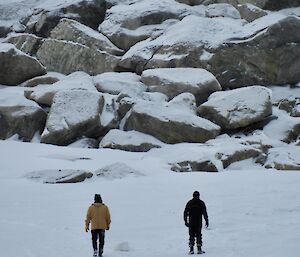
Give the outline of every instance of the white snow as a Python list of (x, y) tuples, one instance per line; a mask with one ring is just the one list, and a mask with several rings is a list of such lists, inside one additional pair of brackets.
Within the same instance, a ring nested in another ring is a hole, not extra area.
[(212, 4), (208, 5), (205, 12), (207, 17), (227, 17), (235, 19), (241, 19), (241, 17), (239, 11), (234, 7), (230, 4), (222, 3), (218, 4)]
[(37, 108), (40, 106), (33, 101), (26, 99), (23, 94), (23, 91), (16, 92), (9, 90), (0, 89), (0, 107), (11, 107), (16, 106), (33, 107)]
[(169, 83), (179, 83), (188, 84), (191, 86), (198, 87), (198, 83), (203, 84), (211, 81), (215, 81), (216, 80), (215, 76), (208, 71), (204, 69), (196, 68), (159, 68), (155, 69), (152, 69), (144, 70), (142, 74), (142, 77), (156, 77), (163, 81), (167, 81)]
[[(247, 257), (257, 256), (270, 257), (297, 257), (299, 253), (300, 204), (297, 200), (300, 192), (300, 172), (281, 172), (262, 169), (246, 161), (235, 166), (243, 169), (234, 169), (218, 173), (171, 173), (164, 156), (151, 152), (145, 153), (131, 153), (120, 151), (97, 149), (79, 149), (39, 144), (34, 144), (6, 141), (0, 141), (0, 200), (1, 204), (0, 221), (1, 227), (0, 238), (1, 252), (7, 257), (14, 257), (18, 255), (55, 257), (60, 255), (76, 257), (92, 256), (91, 233), (84, 233), (84, 221), (87, 209), (92, 201), (95, 193), (101, 193), (104, 202), (109, 206), (112, 217), (111, 229), (106, 232), (104, 255), (112, 257), (149, 257), (179, 257), (187, 255), (188, 247), (188, 232), (182, 217), (185, 205), (194, 190), (199, 190), (202, 198), (206, 203), (210, 220), (210, 230), (203, 230), (203, 247), (209, 257), (230, 257), (234, 256)], [(137, 177), (125, 177), (121, 179), (109, 180), (95, 177), (82, 183), (69, 185), (54, 185), (35, 183), (22, 177), (31, 170), (41, 170), (46, 167), (53, 169), (59, 168), (96, 170), (116, 162), (121, 162), (146, 175)], [(121, 252), (119, 246), (125, 242), (130, 246), (127, 252)], [(61, 155), (60, 159), (52, 158), (51, 155)], [(72, 155), (78, 161), (68, 161)], [(16, 239), (16, 234), (23, 235), (21, 239)], [(174, 150), (179, 154), (183, 152), (177, 150), (175, 145)], [(87, 157), (91, 159), (81, 159), (77, 157)], [(189, 152), (189, 144), (185, 150)]]
[(112, 145), (116, 144), (121, 145), (140, 145), (144, 143), (150, 143), (154, 145), (161, 145), (165, 144), (163, 143), (154, 137), (137, 131), (124, 131), (116, 129), (112, 129), (105, 135), (101, 141), (99, 146), (102, 147), (106, 145)]

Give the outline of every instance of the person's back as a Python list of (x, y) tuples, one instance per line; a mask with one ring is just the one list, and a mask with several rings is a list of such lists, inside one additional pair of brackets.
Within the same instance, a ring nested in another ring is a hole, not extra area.
[(194, 250), (195, 238), (197, 243), (198, 253), (204, 253), (204, 251), (202, 251), (202, 218), (203, 216), (206, 222), (206, 227), (210, 226), (209, 225), (208, 217), (205, 203), (201, 200), (200, 199), (200, 195), (198, 191), (193, 192), (193, 199), (190, 200), (186, 205), (184, 212), (184, 218), (185, 224), (189, 229), (189, 241), (190, 253), (193, 254)]
[[(88, 209), (85, 222), (85, 228), (86, 232), (88, 232), (90, 223), (91, 223), (91, 227), (92, 241), (94, 252), (94, 256), (98, 255), (101, 256), (103, 252), (105, 234), (105, 230), (109, 230), (111, 221), (110, 217), (110, 213), (108, 207), (104, 204), (102, 203), (102, 199), (100, 195), (96, 194), (94, 199), (95, 201)], [(99, 238), (99, 249), (97, 249), (97, 242)]]

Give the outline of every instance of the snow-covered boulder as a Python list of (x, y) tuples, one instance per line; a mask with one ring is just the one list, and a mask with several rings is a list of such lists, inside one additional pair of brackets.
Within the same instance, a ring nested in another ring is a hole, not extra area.
[(113, 55), (120, 55), (124, 54), (124, 51), (115, 46), (109, 39), (102, 34), (76, 21), (69, 19), (62, 19), (59, 23), (51, 32), (50, 37), (54, 39), (70, 41), (78, 43), (94, 49), (104, 51)]
[[(214, 55), (211, 60), (212, 72), (223, 86), (231, 88), (239, 87), (242, 85), (251, 85), (294, 84), (300, 81), (300, 74), (298, 71), (300, 68), (300, 63), (298, 60), (300, 57), (300, 32), (300, 18), (292, 16), (286, 17), (275, 14), (265, 16), (252, 22), (244, 26), (244, 29), (251, 29), (251, 27), (265, 25), (261, 22), (267, 23), (271, 21), (271, 25), (244, 38), (239, 37), (231, 40), (222, 46)], [(271, 20), (275, 17), (275, 22)]]
[(71, 18), (96, 30), (98, 26), (104, 19), (106, 8), (106, 0), (75, 0), (73, 1), (62, 1), (52, 2), (46, 1), (35, 7), (36, 8), (34, 14), (30, 17), (26, 23), (26, 31), (36, 34), (43, 37), (48, 37), (52, 29), (59, 23), (60, 19), (65, 18)]
[(294, 84), (300, 82), (299, 64), (298, 60), (300, 56), (299, 47), (300, 18), (273, 13), (258, 19), (246, 25), (244, 20), (218, 17), (212, 18), (189, 16), (169, 28), (160, 36), (153, 40), (148, 39), (135, 45), (123, 56), (119, 64), (120, 67), (139, 73), (146, 69), (155, 68), (194, 67), (204, 68), (214, 74), (223, 88), (233, 88), (251, 85)]
[(85, 90), (93, 92), (97, 92), (92, 79), (89, 75), (83, 72), (75, 72), (63, 78), (59, 81), (51, 85), (47, 84), (44, 84), (29, 88), (24, 91), (26, 98), (33, 100), (42, 105), (52, 106), (52, 104), (54, 95), (58, 92), (66, 90), (72, 90), (76, 89)]
[(36, 132), (40, 132), (41, 133), (44, 128), (46, 120), (47, 114), (36, 103), (25, 98), (22, 94), (11, 92), (4, 91), (4, 89), (0, 89), (0, 139), (6, 139), (16, 134), (25, 141), (30, 141), (33, 137)]
[(268, 136), (281, 141), (288, 143), (290, 143), (297, 140), (300, 136), (300, 117), (293, 117), (289, 116), (286, 112), (275, 107), (273, 109), (273, 115), (277, 117), (278, 118), (272, 121), (271, 121), (268, 125), (264, 127), (264, 133)]
[(166, 143), (172, 144), (184, 142), (204, 142), (217, 136), (220, 132), (220, 127), (205, 119), (198, 117), (190, 109), (190, 105), (186, 108), (178, 108), (178, 104), (159, 104), (152, 102), (139, 102), (134, 105), (130, 112), (128, 113), (124, 127), (125, 130), (134, 130), (151, 135)]
[(222, 90), (221, 86), (216, 79), (213, 74), (203, 69), (195, 68), (161, 68), (155, 69), (145, 70), (142, 74), (142, 80), (145, 84), (149, 86), (149, 90), (152, 92), (160, 92), (165, 94), (171, 99), (180, 94), (186, 92), (190, 92), (195, 96), (197, 104), (198, 105), (206, 101), (209, 95), (214, 92)]
[(93, 78), (95, 85), (99, 92), (107, 93), (115, 95), (121, 94), (120, 93), (128, 95), (136, 95), (146, 91), (147, 89), (146, 85), (144, 85), (141, 81), (141, 77), (135, 74), (136, 73), (123, 72), (119, 73), (115, 72), (106, 72), (108, 73), (103, 73), (98, 75), (94, 77)]
[(6, 37), (9, 32), (11, 32), (11, 24), (7, 24), (7, 22), (3, 21), (0, 20), (0, 38), (2, 38)]
[(95, 175), (96, 173), (97, 177), (100, 177), (108, 179), (120, 179), (127, 176), (132, 176), (136, 177), (139, 176), (143, 176), (143, 174), (135, 169), (124, 163), (120, 162), (116, 162), (116, 163), (111, 164), (99, 169), (95, 171)]
[(103, 98), (102, 94), (85, 90), (73, 90), (69, 91), (63, 91), (56, 93), (47, 120), (45, 129), (41, 137), (41, 142), (46, 143), (60, 145), (67, 145), (73, 142), (78, 138), (83, 136), (95, 138), (99, 137), (102, 131), (102, 127), (100, 117), (103, 107)]
[(87, 149), (85, 148), (91, 149), (95, 149), (99, 148), (99, 140), (96, 139), (83, 137), (83, 138), (80, 139), (68, 145), (68, 147), (77, 148), (82, 148)]
[(42, 64), (46, 66), (48, 71), (52, 71), (59, 72), (65, 74), (69, 74), (76, 71), (80, 70), (86, 72), (91, 75), (95, 75), (97, 74), (114, 70), (119, 60), (119, 58), (106, 52), (99, 50), (94, 49), (81, 44), (69, 41), (60, 40), (52, 39), (46, 39), (39, 49), (37, 53), (37, 57)]
[(281, 110), (283, 110), (290, 114), (290, 116), (295, 117), (300, 117), (300, 97), (296, 97), (293, 99), (282, 99), (278, 104), (278, 108)]
[(105, 20), (99, 27), (99, 31), (109, 38), (112, 42), (120, 48), (126, 50), (138, 42), (150, 37), (156, 37), (162, 33), (165, 29), (187, 15), (195, 12), (193, 9), (186, 5), (178, 3), (174, 0), (145, 0), (143, 1), (139, 1), (130, 5), (117, 5), (108, 10)]
[(225, 4), (225, 3), (223, 4), (214, 4), (208, 5), (205, 12), (206, 16), (211, 18), (214, 17), (227, 17), (235, 19), (240, 19), (241, 17), (239, 11), (233, 6), (229, 4)]
[(172, 170), (179, 172), (202, 171), (214, 172), (221, 171), (226, 168), (231, 164), (240, 161), (248, 159), (256, 159), (261, 153), (261, 151), (249, 145), (245, 145), (241, 140), (228, 137), (220, 138), (210, 140), (204, 144), (184, 144), (166, 145), (159, 149), (154, 149), (150, 152), (152, 156), (163, 159), (168, 162)]
[(113, 129), (108, 132), (103, 138), (100, 143), (99, 147), (102, 148), (106, 148), (117, 149), (132, 152), (146, 152), (152, 149), (153, 148), (159, 148), (164, 144), (152, 136), (142, 133), (135, 131), (124, 131), (116, 129)]
[(290, 146), (286, 147), (282, 147), (274, 148), (269, 150), (267, 160), (265, 164), (266, 169), (267, 168), (274, 168), (278, 170), (300, 170), (300, 154), (299, 146)]
[(43, 39), (34, 35), (25, 33), (16, 33), (18, 34), (13, 34), (7, 37), (4, 42), (14, 44), (16, 47), (17, 48), (23, 52), (30, 55), (35, 55), (37, 52), (43, 41)]
[(87, 179), (92, 177), (94, 173), (87, 171), (82, 170), (60, 169), (50, 169), (48, 170), (44, 170), (31, 172), (25, 175), (26, 178), (36, 181), (44, 183), (52, 184), (67, 183), (75, 183), (82, 182)]
[(26, 81), (21, 84), (21, 86), (26, 87), (35, 87), (39, 85), (44, 84), (50, 85), (55, 83), (59, 81), (60, 80), (65, 78), (65, 75), (58, 73), (52, 72), (50, 72), (46, 74), (41, 76), (35, 77)]
[(257, 86), (253, 86), (232, 90), (213, 93), (209, 98), (208, 101), (199, 106), (198, 111), (199, 115), (219, 125), (221, 128), (226, 130), (244, 127), (260, 121), (272, 114), (271, 91), (265, 87)]
[(17, 85), (33, 77), (45, 74), (46, 72), (45, 68), (34, 58), (22, 52), (16, 48), (13, 44), (5, 43), (0, 43), (0, 84), (11, 85)]
[(245, 4), (237, 5), (237, 9), (239, 10), (241, 17), (249, 22), (251, 22), (257, 19), (267, 15), (268, 13), (268, 12), (254, 5), (245, 3), (247, 4)]

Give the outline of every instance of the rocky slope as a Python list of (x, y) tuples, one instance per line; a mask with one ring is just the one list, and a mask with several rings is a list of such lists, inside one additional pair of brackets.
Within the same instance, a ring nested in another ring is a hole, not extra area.
[(195, 147), (194, 154), (170, 158), (170, 169), (177, 171), (219, 171), (235, 162), (251, 158), (267, 168), (286, 169), (300, 169), (300, 33), (300, 1), (247, 0), (97, 0), (47, 0), (43, 1), (20, 1), (17, 6), (12, 3), (0, 3), (0, 139), (18, 138), (24, 141), (36, 141), (48, 144), (110, 148), (136, 152), (160, 148), (172, 150), (172, 145), (185, 143), (181, 150)]

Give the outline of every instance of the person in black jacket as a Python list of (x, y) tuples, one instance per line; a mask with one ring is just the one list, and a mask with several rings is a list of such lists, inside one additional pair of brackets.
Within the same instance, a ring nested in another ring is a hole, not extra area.
[(202, 226), (202, 215), (204, 218), (206, 223), (206, 227), (210, 226), (209, 225), (209, 222), (205, 203), (201, 200), (200, 199), (200, 194), (197, 190), (193, 194), (193, 199), (189, 201), (186, 205), (184, 212), (184, 218), (185, 224), (189, 229), (189, 240), (190, 254), (194, 254), (194, 249), (195, 237), (196, 239), (197, 246), (198, 252), (196, 253), (200, 254), (205, 252), (203, 251), (202, 250), (202, 232), (201, 234)]

